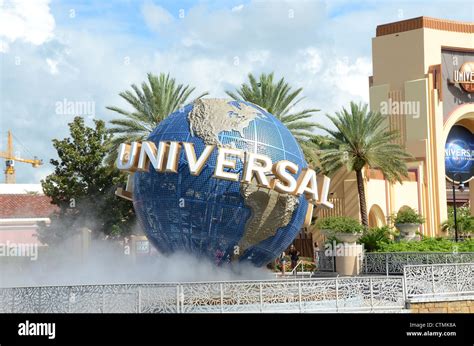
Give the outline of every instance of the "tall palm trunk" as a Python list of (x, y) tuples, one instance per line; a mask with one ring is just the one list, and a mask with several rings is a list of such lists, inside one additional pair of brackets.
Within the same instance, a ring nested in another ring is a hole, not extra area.
[(366, 202), (365, 193), (364, 180), (363, 182), (362, 170), (356, 170), (356, 175), (358, 192), (359, 198), (360, 212), (362, 224), (367, 227), (368, 227), (368, 219)]

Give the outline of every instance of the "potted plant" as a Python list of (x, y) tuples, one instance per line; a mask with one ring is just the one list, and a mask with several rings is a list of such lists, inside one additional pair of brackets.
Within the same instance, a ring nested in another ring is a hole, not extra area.
[(340, 275), (360, 275), (360, 267), (362, 251), (362, 246), (354, 244), (362, 235), (364, 228), (359, 221), (349, 217), (339, 216), (332, 217), (322, 218), (316, 222), (316, 227), (322, 231), (328, 238), (334, 238), (344, 244), (338, 244), (334, 247), (328, 246), (332, 248), (332, 254), (335, 258), (335, 264), (336, 272)]
[(332, 217), (326, 217), (321, 219), (316, 222), (316, 227), (328, 236), (334, 236), (338, 240), (345, 243), (355, 243), (362, 235), (364, 228), (359, 221), (349, 217), (341, 216), (334, 216)]
[(425, 222), (425, 218), (413, 209), (408, 207), (399, 210), (395, 216), (392, 216), (392, 220), (395, 226), (399, 231), (402, 239), (411, 240), (415, 239), (419, 226)]

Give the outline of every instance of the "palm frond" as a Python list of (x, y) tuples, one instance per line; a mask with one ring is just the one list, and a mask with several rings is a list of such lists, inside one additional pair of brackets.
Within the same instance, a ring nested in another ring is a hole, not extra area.
[(109, 156), (115, 156), (117, 147), (119, 142), (129, 142), (146, 138), (157, 125), (170, 114), (177, 111), (181, 107), (188, 103), (207, 95), (207, 92), (200, 94), (190, 102), (191, 95), (195, 90), (195, 88), (187, 85), (177, 84), (174, 78), (171, 78), (169, 74), (160, 73), (158, 76), (151, 73), (147, 73), (147, 80), (141, 83), (140, 87), (134, 84), (130, 85), (132, 90), (127, 90), (119, 93), (119, 96), (125, 100), (133, 109), (130, 111), (114, 106), (105, 107), (123, 117), (114, 119), (109, 122), (114, 126), (109, 129), (109, 133), (114, 136), (111, 142), (113, 150)]
[(333, 115), (326, 115), (336, 129), (334, 130), (319, 124), (315, 125), (326, 132), (325, 147), (320, 150), (321, 155), (320, 160), (324, 170), (333, 172), (344, 165), (350, 170), (358, 170), (365, 166), (380, 169), (390, 181), (401, 181), (407, 174), (406, 159), (411, 157), (401, 146), (395, 143), (399, 138), (399, 132), (391, 131), (384, 125), (384, 117), (379, 113), (368, 111), (368, 106), (351, 102), (349, 109), (344, 108)]

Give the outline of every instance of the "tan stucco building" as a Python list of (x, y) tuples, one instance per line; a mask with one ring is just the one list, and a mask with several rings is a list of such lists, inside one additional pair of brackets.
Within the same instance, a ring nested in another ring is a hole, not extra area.
[[(445, 147), (447, 136), (454, 125), (460, 125), (474, 133), (474, 97), (472, 80), (458, 83), (456, 79), (460, 70), (474, 71), (474, 24), (422, 17), (378, 26), (372, 42), (373, 76), (369, 77), (370, 99), (370, 109), (387, 115), (388, 126), (392, 129), (397, 129), (401, 134), (399, 143), (415, 158), (408, 162), (409, 178), (401, 184), (389, 184), (378, 170), (365, 170), (365, 179), (370, 226), (387, 224), (387, 218), (405, 205), (420, 211), (427, 219), (421, 230), (426, 236), (434, 236), (440, 234), (440, 224), (447, 219), (447, 188), (451, 186), (445, 175)], [(335, 215), (343, 215), (359, 217), (359, 208), (355, 174), (341, 171), (332, 178), (332, 198), (335, 209), (322, 211), (320, 216)], [(474, 209), (474, 188), (468, 194), (472, 213)]]

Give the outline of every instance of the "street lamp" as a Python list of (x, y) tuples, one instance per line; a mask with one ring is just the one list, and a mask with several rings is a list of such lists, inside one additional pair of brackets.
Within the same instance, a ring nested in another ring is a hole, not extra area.
[[(455, 186), (456, 176), (460, 177), (460, 173), (455, 173), (453, 176), (452, 186), (453, 200), (453, 213), (454, 219), (455, 237), (455, 241), (458, 242), (458, 231), (457, 216), (456, 197), (456, 190)], [(459, 189), (461, 192), (464, 191), (464, 183), (462, 183), (460, 178), (459, 180)]]

